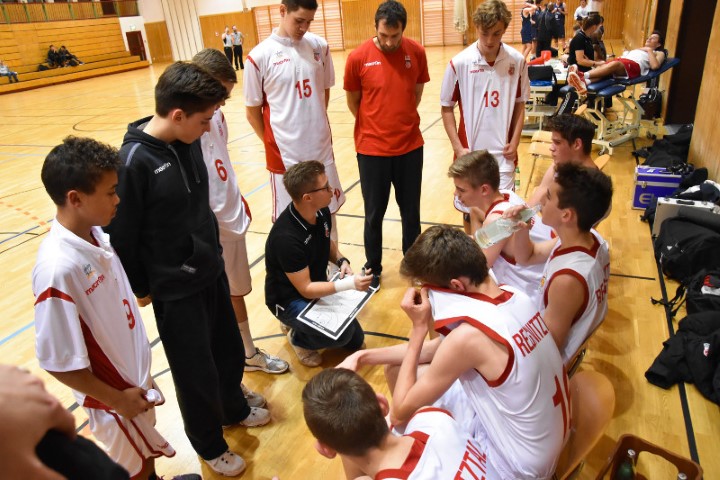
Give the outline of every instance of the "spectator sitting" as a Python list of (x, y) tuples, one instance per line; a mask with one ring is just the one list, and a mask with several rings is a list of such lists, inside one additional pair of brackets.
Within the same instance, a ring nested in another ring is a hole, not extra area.
[(85, 62), (80, 61), (76, 56), (70, 53), (64, 45), (60, 47), (58, 54), (59, 53), (62, 65), (63, 66), (74, 66), (83, 65)]
[(0, 61), (0, 77), (5, 76), (9, 77), (9, 82), (11, 83), (15, 82), (19, 82), (17, 74), (17, 72), (11, 71), (7, 65), (1, 60)]
[(50, 68), (55, 68), (63, 66), (62, 63), (60, 53), (54, 45), (50, 45), (48, 51), (47, 55), (46, 62)]

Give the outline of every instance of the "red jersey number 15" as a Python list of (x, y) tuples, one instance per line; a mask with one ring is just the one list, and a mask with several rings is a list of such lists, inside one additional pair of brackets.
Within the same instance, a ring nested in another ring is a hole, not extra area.
[(296, 88), (298, 95), (301, 100), (305, 97), (310, 97), (312, 94), (312, 88), (310, 84), (310, 79), (305, 79), (301, 81), (296, 82), (295, 88)]

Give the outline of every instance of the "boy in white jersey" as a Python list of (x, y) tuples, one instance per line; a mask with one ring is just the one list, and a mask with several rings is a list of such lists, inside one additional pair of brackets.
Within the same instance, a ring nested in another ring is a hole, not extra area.
[[(567, 389), (567, 380), (559, 353), (539, 313), (527, 296), (512, 287), (498, 286), (488, 274), (487, 264), (479, 246), (461, 231), (448, 226), (434, 226), (423, 232), (405, 255), (400, 268), (402, 274), (425, 285), (419, 292), (412, 288), (407, 290), (401, 305), (412, 321), (409, 344), (357, 352), (339, 366), (355, 369), (362, 365), (387, 364), (390, 383), (396, 375), (391, 418), (394, 424), (404, 424), (419, 407), (434, 403), (447, 408), (458, 418), (466, 416), (468, 404), (472, 415), (460, 422), (465, 430), (472, 434), (487, 455), (487, 465), (501, 478), (550, 478), (568, 432), (570, 417)], [(425, 342), (425, 337), (431, 329), (445, 335)], [(418, 378), (418, 364), (429, 363)], [(452, 386), (455, 399), (446, 393)]]
[[(249, 65), (244, 74), (244, 89), (247, 120), (264, 144), (267, 167), (270, 173), (273, 206), (272, 219), (273, 223), (292, 201), (282, 182), (283, 173), (293, 165), (303, 161), (316, 160), (324, 164), (333, 194), (329, 211), (334, 215), (345, 200), (335, 164), (327, 109), (330, 88), (335, 84), (334, 68), (328, 45), (326, 40), (308, 31), (318, 6), (316, 0), (283, 0), (280, 6), (280, 24), (269, 37), (258, 44), (248, 55), (246, 60)], [(337, 229), (333, 228), (333, 240), (337, 241)]]
[[(208, 170), (210, 205), (218, 220), (221, 244), (223, 248), (222, 254), (225, 261), (225, 270), (228, 277), (232, 302), (245, 350), (245, 371), (263, 371), (267, 373), (282, 373), (288, 370), (288, 363), (281, 359), (255, 347), (250, 329), (244, 296), (250, 293), (252, 286), (245, 239), (245, 234), (251, 222), (251, 215), (249, 206), (240, 191), (227, 147), (228, 137), (228, 127), (222, 112), (219, 107), (215, 112), (211, 121), (210, 130), (201, 137), (203, 159)], [(223, 53), (215, 49), (204, 49), (193, 57), (193, 62), (203, 67), (224, 85), (230, 95), (237, 81), (237, 75), (227, 61)], [(259, 401), (262, 397), (256, 395), (257, 402), (254, 406), (262, 406)], [(250, 392), (245, 388), (246, 397)]]
[[(526, 229), (521, 229), (512, 236), (517, 263), (526, 264), (546, 262), (542, 279), (538, 287), (542, 295), (540, 309), (567, 366), (586, 340), (604, 319), (607, 312), (607, 292), (609, 276), (609, 253), (607, 244), (592, 227), (602, 218), (609, 208), (613, 192), (611, 179), (596, 168), (588, 168), (568, 163), (557, 166), (554, 182), (547, 191), (543, 203), (542, 221), (554, 229), (559, 238), (540, 243), (531, 243)], [(519, 207), (514, 207), (505, 212), (505, 216), (516, 216)]]
[[(471, 231), (473, 232), (501, 218), (504, 210), (514, 205), (525, 205), (524, 200), (511, 190), (498, 190), (499, 180), (498, 166), (491, 154), (484, 150), (472, 152), (457, 159), (449, 168), (448, 175), (456, 185), (455, 194), (463, 203), (471, 209)], [(488, 264), (499, 283), (512, 286), (524, 292), (536, 303), (536, 286), (542, 276), (542, 266), (520, 266), (515, 262), (510, 239), (505, 239), (483, 250)], [(542, 223), (538, 214), (534, 217), (530, 234), (536, 242), (551, 238), (551, 230)]]
[[(450, 140), (456, 159), (473, 150), (487, 149), (495, 158), (500, 168), (500, 189), (510, 190), (514, 189), (514, 174), (517, 162), (517, 150), (520, 140), (524, 119), (525, 103), (529, 96), (529, 82), (525, 60), (522, 54), (501, 41), (512, 16), (506, 5), (501, 0), (488, 0), (481, 4), (473, 15), (473, 21), (477, 31), (478, 41), (455, 56), (447, 67), (441, 88), (441, 113), (445, 130)], [(460, 103), (460, 127), (456, 124), (454, 106)], [(456, 208), (464, 212), (468, 211), (456, 202)]]
[(591, 157), (592, 143), (595, 133), (595, 127), (593, 123), (583, 117), (567, 113), (555, 116), (548, 121), (548, 127), (551, 132), (551, 142), (550, 150), (552, 154), (553, 164), (546, 171), (540, 183), (528, 200), (528, 205), (533, 206), (541, 203), (554, 179), (557, 165), (571, 163), (589, 168), (597, 168)]
[(133, 478), (155, 479), (154, 458), (163, 455), (172, 457), (176, 452), (155, 429), (154, 405), (164, 403), (164, 398), (147, 398), (150, 388), (159, 393), (150, 373), (151, 351), (139, 310), (123, 267), (101, 226), (107, 225), (115, 214), (119, 200), (116, 190), (120, 160), (116, 149), (90, 139), (68, 137), (47, 155), (40, 175), (46, 190), (57, 207), (57, 214), (48, 236), (41, 245), (32, 278), (35, 306), (36, 352), (41, 367), (73, 390), (77, 403), (87, 411), (92, 432), (106, 447), (111, 458), (126, 468)]
[(389, 411), (389, 404), (386, 396), (374, 392), (371, 386), (357, 374), (346, 369), (337, 368), (322, 371), (307, 383), (302, 394), (305, 421), (316, 440), (315, 447), (320, 454), (331, 459), (337, 455), (341, 457), (347, 478), (372, 478), (417, 480), (468, 479), (489, 479), (500, 478), (488, 471), (487, 456), (478, 443), (465, 433), (449, 412), (437, 408), (427, 407), (419, 409), (408, 423), (403, 436), (395, 436), (391, 434), (384, 417)]

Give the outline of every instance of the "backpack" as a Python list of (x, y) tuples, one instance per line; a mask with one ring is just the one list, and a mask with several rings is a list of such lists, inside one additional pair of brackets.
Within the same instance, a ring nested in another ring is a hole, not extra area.
[(704, 269), (688, 279), (686, 282), (679, 285), (673, 298), (667, 301), (651, 299), (652, 304), (659, 304), (669, 308), (671, 317), (675, 316), (683, 304), (686, 304), (687, 315), (701, 312), (710, 311), (720, 311), (720, 269)]
[(660, 117), (662, 106), (662, 93), (656, 88), (650, 88), (647, 93), (641, 94), (638, 99), (638, 102), (643, 109), (643, 113), (642, 118), (646, 120), (652, 120)]
[[(660, 233), (654, 242), (655, 256), (659, 263), (663, 273), (668, 277), (687, 283), (693, 275), (705, 268), (715, 268), (720, 269), (720, 232), (698, 223), (693, 219), (683, 216), (667, 218), (661, 225)], [(710, 213), (714, 216), (720, 216)]]

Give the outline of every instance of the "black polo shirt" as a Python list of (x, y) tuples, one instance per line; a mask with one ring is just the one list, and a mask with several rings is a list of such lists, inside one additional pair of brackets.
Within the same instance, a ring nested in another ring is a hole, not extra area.
[(266, 242), (265, 255), (266, 272), (265, 289), (266, 306), (275, 314), (277, 304), (283, 307), (293, 300), (303, 298), (288, 279), (286, 273), (294, 273), (309, 267), (311, 281), (327, 281), (327, 267), (329, 259), (330, 247), (331, 216), (328, 208), (323, 208), (316, 213), (316, 225), (306, 222), (291, 203), (280, 215), (272, 227)]
[(584, 66), (577, 64), (576, 53), (577, 50), (583, 50), (586, 57), (592, 61), (594, 58), (594, 50), (592, 40), (581, 30), (578, 31), (569, 44), (569, 48), (568, 65), (577, 65), (579, 71), (584, 72), (589, 71), (591, 67)]

